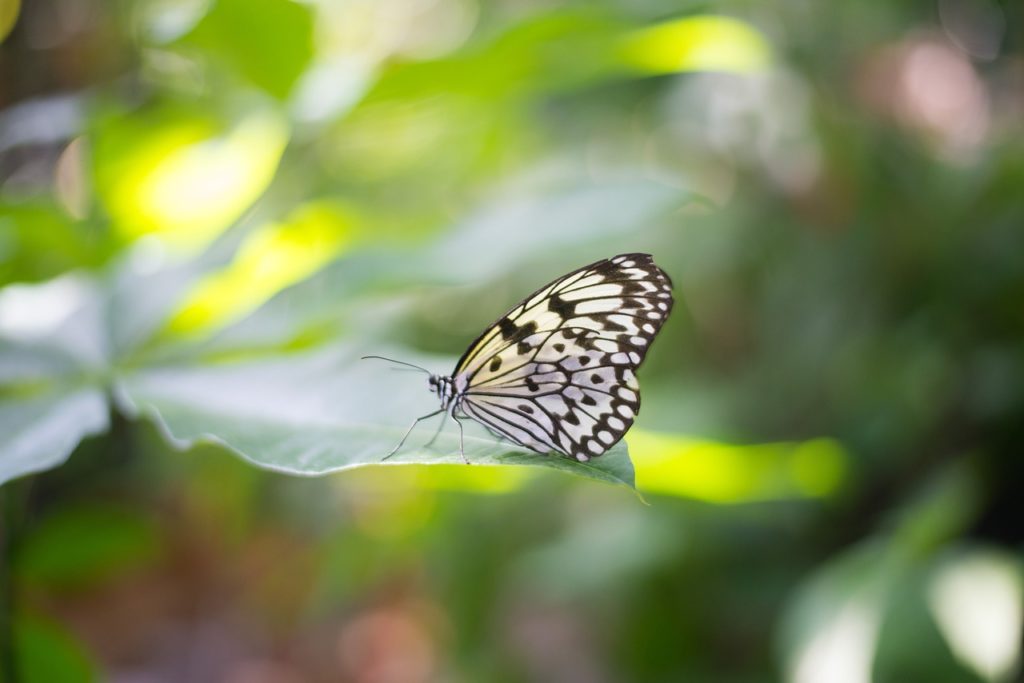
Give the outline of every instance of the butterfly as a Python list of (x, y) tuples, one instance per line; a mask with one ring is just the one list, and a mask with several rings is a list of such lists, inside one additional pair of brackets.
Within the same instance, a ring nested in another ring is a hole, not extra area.
[(416, 419), (384, 460), (397, 453), (418, 423), (442, 413), (453, 418), (460, 428), (460, 451), (465, 461), (462, 418), (472, 418), (500, 437), (540, 453), (557, 453), (583, 462), (604, 453), (624, 437), (639, 411), (640, 395), (635, 372), (673, 307), (672, 282), (647, 253), (628, 253), (583, 266), (540, 288), (489, 326), (469, 346), (450, 375), (429, 374), (428, 386), (440, 399), (440, 409)]

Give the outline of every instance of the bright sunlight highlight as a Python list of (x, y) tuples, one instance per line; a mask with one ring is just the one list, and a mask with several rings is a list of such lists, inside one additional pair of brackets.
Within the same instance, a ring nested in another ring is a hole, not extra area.
[(224, 270), (209, 277), (199, 284), (170, 323), (170, 329), (177, 332), (190, 333), (211, 329), (235, 319), (254, 309), (278, 291), (311, 275), (340, 253), (351, 242), (353, 215), (341, 205), (325, 201), (305, 205), (292, 213), (284, 223), (263, 226), (249, 235), (239, 250), (233, 263)]
[(223, 136), (196, 138), (206, 123), (185, 121), (169, 126), (140, 145), (123, 153), (116, 182), (111, 189), (108, 204), (120, 230), (129, 236), (156, 233), (170, 245), (187, 248), (197, 248), (206, 244), (231, 224), (265, 189), (273, 177), (288, 137), (287, 125), (275, 115), (259, 113), (249, 116)]
[(621, 56), (628, 65), (641, 71), (655, 74), (685, 71), (722, 71), (744, 73), (759, 71), (770, 62), (770, 50), (762, 35), (748, 24), (733, 18), (721, 16), (697, 16), (668, 22), (627, 35), (621, 46)]
[(798, 654), (787, 680), (793, 683), (870, 683), (872, 666), (880, 621), (877, 605), (873, 601), (851, 599), (828, 623), (824, 624)]
[(1024, 596), (1020, 567), (1010, 558), (990, 552), (974, 554), (957, 560), (942, 568), (931, 583), (928, 592), (929, 605), (939, 627), (954, 654), (987, 681), (1002, 680), (1019, 665), (1019, 647), (1022, 631), (1022, 603)]
[(637, 487), (643, 491), (683, 496), (720, 503), (730, 503), (794, 497), (823, 497), (835, 491), (845, 477), (847, 458), (846, 453), (838, 443), (830, 439), (751, 445), (735, 445), (633, 429), (626, 437), (636, 469)]

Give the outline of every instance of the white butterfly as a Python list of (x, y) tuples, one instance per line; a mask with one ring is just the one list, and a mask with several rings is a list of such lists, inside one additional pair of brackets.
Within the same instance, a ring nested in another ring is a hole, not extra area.
[(440, 397), (441, 408), (414, 421), (395, 448), (384, 459), (395, 455), (418, 422), (445, 412), (458, 423), (463, 444), (462, 417), (473, 418), (498, 435), (541, 453), (557, 452), (581, 461), (603, 454), (623, 437), (639, 411), (640, 399), (635, 372), (673, 306), (671, 279), (644, 253), (622, 254), (582, 267), (541, 288), (492, 324), (469, 346), (450, 376), (430, 375), (428, 387)]

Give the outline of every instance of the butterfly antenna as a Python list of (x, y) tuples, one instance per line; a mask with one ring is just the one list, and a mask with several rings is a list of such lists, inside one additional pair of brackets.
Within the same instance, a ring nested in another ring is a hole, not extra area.
[(430, 371), (420, 366), (406, 362), (385, 357), (376, 355), (369, 355), (361, 357), (361, 359), (378, 359), (406, 366), (423, 372), (429, 375), (432, 374)]

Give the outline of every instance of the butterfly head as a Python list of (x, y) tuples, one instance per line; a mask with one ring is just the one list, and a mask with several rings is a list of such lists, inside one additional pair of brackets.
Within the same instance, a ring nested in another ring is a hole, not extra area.
[(442, 409), (447, 409), (453, 398), (453, 382), (451, 377), (436, 375), (430, 375), (428, 382), (430, 390), (438, 395), (441, 401)]

